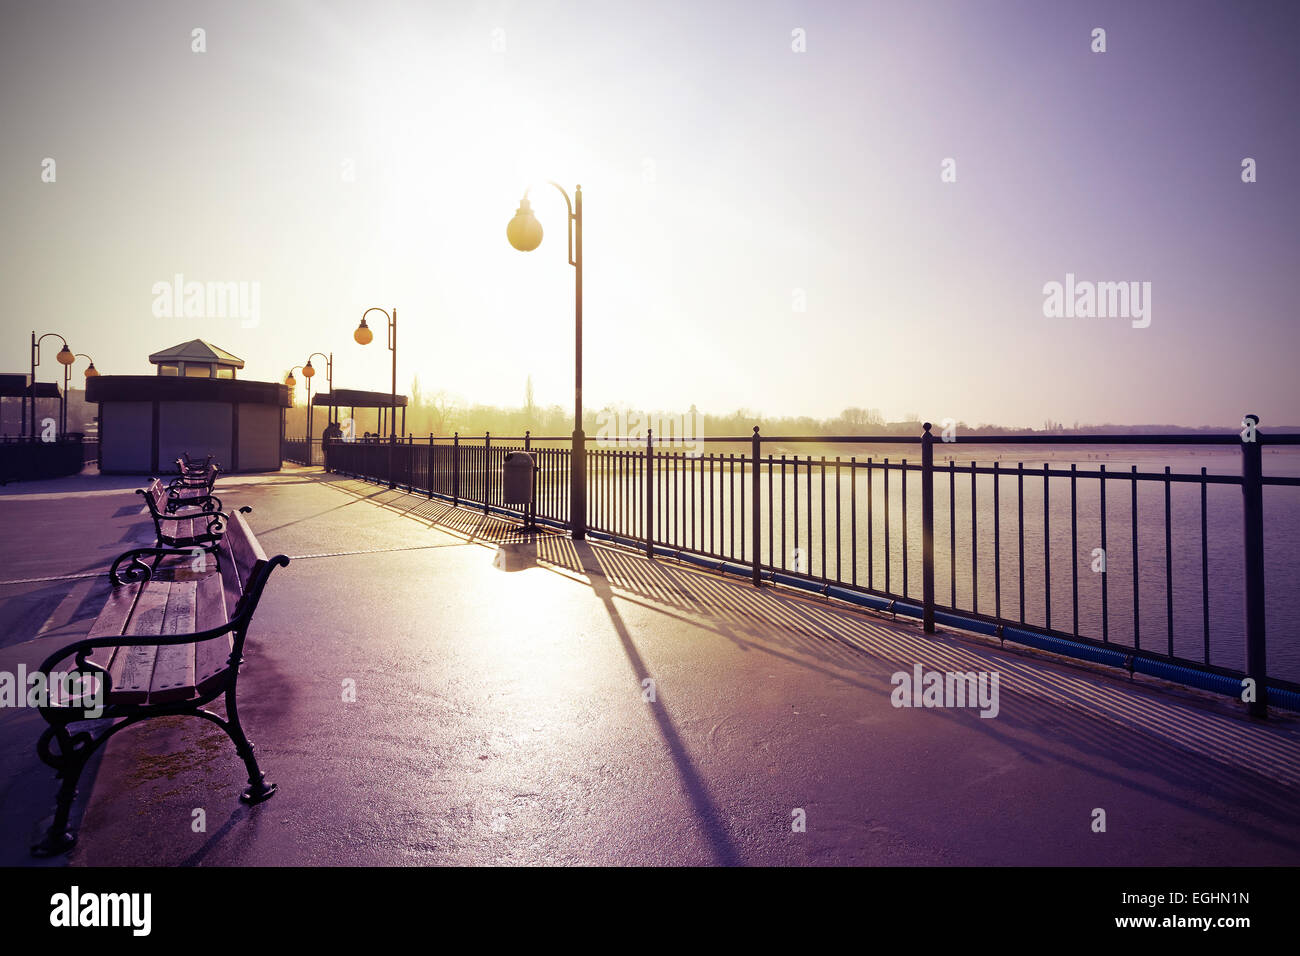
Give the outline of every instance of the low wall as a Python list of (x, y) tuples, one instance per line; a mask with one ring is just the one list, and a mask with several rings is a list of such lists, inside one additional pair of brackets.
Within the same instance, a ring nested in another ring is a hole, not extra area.
[(24, 440), (0, 442), (0, 484), (16, 481), (45, 479), (80, 474), (84, 464), (84, 449), (81, 441), (66, 440), (49, 442)]

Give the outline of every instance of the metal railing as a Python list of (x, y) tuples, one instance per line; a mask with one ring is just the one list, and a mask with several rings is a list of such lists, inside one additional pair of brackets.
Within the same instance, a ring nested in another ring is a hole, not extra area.
[(302, 465), (324, 466), (324, 453), (321, 441), (317, 439), (310, 440), (284, 439), (282, 443), (282, 454), (283, 460)]
[[(1036, 435), (935, 438), (927, 425), (920, 436), (761, 436), (698, 439), (710, 451), (692, 454), (653, 439), (592, 441), (587, 450), (588, 531), (654, 555), (675, 557), (761, 582), (774, 581), (920, 620), (928, 633), (942, 624), (1241, 697), (1246, 679), (1253, 683), (1252, 713), (1263, 714), (1266, 700), (1300, 710), (1300, 653), (1293, 625), (1271, 656), (1265, 642), (1264, 490), (1300, 487), (1300, 477), (1263, 475), (1262, 450), (1300, 444), (1298, 435), (1164, 435)], [(386, 440), (316, 443), (311, 456), (332, 471), (375, 480), (486, 512), (523, 517), (522, 509), (502, 502), (502, 467), (508, 452), (525, 449), (538, 459), (537, 520), (562, 528), (569, 522), (570, 438), (490, 436), (406, 439), (395, 447), (391, 474)], [(1234, 449), (1231, 473), (1176, 471), (1168, 464), (1112, 468), (1101, 456), (1132, 452), (1139, 457), (1163, 449), (1182, 453)], [(1046, 449), (1049, 457), (1082, 459), (1029, 465), (999, 460), (1020, 447)], [(859, 446), (888, 454), (834, 456), (790, 453), (799, 446)], [(293, 461), (307, 461), (306, 441), (301, 447)], [(964, 451), (980, 447), (984, 464)]]

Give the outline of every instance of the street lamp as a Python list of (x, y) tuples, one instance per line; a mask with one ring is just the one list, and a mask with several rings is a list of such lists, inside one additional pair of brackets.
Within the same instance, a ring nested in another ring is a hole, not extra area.
[[(29, 389), (31, 393), (31, 401), (30, 436), (35, 439), (36, 397), (35, 391), (36, 379), (36, 368), (40, 363), (40, 344), (43, 339), (50, 336), (58, 337), (63, 343), (63, 348), (55, 355), (58, 362), (66, 367), (74, 363), (76, 359), (65, 338), (60, 333), (44, 333), (38, 338), (33, 330), (31, 334), (31, 373)], [(63, 426), (66, 425), (66, 388), (61, 401), (60, 416), (61, 420), (60, 433), (61, 439)], [(26, 396), (24, 396), (23, 410), (25, 418), (26, 408)]]
[[(575, 268), (575, 426), (572, 438), (570, 519), (571, 535), (574, 540), (584, 540), (586, 531), (586, 472), (585, 437), (582, 426), (582, 193), (580, 184), (576, 188), (572, 202), (564, 188), (554, 181), (547, 181), (564, 196), (568, 212), (569, 264)], [(540, 245), (543, 235), (542, 226), (534, 216), (528, 197), (530, 188), (525, 190), (516, 214), (507, 225), (507, 238), (514, 248), (527, 253)]]
[[(308, 356), (307, 362), (302, 368), (303, 374), (309, 381), (316, 371), (311, 362), (312, 357), (319, 356), (326, 360), (327, 385), (332, 398), (333, 393), (332, 378), (332, 351), (328, 356), (319, 352), (315, 352)], [(308, 439), (310, 444), (312, 432), (313, 409), (309, 400), (308, 409)], [(330, 420), (333, 421), (332, 407), (331, 405)]]
[(289, 386), (290, 392), (298, 387), (298, 381), (294, 376), (294, 368), (300, 368), (303, 372), (303, 376), (307, 382), (307, 425), (307, 454), (311, 456), (312, 446), (312, 376), (316, 374), (316, 369), (312, 367), (312, 360), (307, 358), (307, 365), (296, 365), (289, 369), (289, 377), (285, 378), (285, 385)]
[(373, 333), (366, 323), (366, 316), (371, 312), (378, 312), (386, 318), (388, 332), (388, 347), (392, 353), (392, 379), (390, 425), (390, 437), (388, 457), (389, 489), (396, 487), (393, 469), (393, 447), (396, 441), (395, 425), (396, 421), (397, 349), (396, 308), (392, 307), (391, 314), (379, 307), (372, 307), (363, 312), (359, 326), (354, 332), (354, 340), (363, 347), (373, 341)]
[[(64, 395), (63, 428), (65, 434), (67, 429), (67, 401), (66, 397), (68, 393), (70, 369), (72, 363), (65, 363), (64, 368)], [(90, 356), (84, 353), (76, 353), (73, 360), (77, 357), (84, 357), (88, 359), (89, 365), (83, 376), (87, 379), (99, 376), (99, 372), (95, 367), (93, 360)]]
[[(294, 391), (296, 389), (297, 381), (293, 374), (294, 370), (303, 370), (304, 366), (294, 366), (288, 372), (285, 379), (285, 384), (289, 390), (291, 399)], [(307, 379), (308, 407), (310, 407), (310, 389), (311, 389), (310, 376), (304, 370), (304, 374)], [(308, 439), (310, 439), (310, 433), (308, 432)]]

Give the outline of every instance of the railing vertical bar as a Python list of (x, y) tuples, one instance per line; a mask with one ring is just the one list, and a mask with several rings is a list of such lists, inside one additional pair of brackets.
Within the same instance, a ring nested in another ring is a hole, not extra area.
[(767, 458), (768, 519), (768, 545), (768, 567), (776, 568), (774, 548), (775, 541), (774, 532), (776, 513), (774, 506), (774, 487), (773, 458), (770, 452)]
[(873, 477), (874, 469), (873, 456), (869, 456), (866, 463), (868, 481), (867, 500), (867, 528), (868, 532), (867, 553), (867, 564), (868, 588), (874, 590), (874, 553), (873, 530), (874, 497), (873, 490)]
[(811, 561), (813, 553), (813, 523), (812, 516), (813, 502), (812, 481), (813, 459), (809, 454), (806, 461), (807, 470), (806, 475), (806, 520), (808, 546), (805, 553), (807, 573), (811, 576), (813, 572)]
[(736, 499), (735, 488), (735, 454), (728, 454), (728, 482), (727, 486), (728, 508), (728, 559), (734, 561), (736, 557), (735, 552)]
[(708, 553), (716, 554), (717, 537), (714, 526), (717, 515), (716, 500), (713, 493), (715, 477), (714, 456), (710, 454), (709, 458), (708, 481), (708, 494), (703, 496), (704, 503), (709, 515), (708, 526), (709, 532)]
[(490, 432), (485, 432), (485, 438), (483, 462), (483, 507), (484, 515), (489, 514), (490, 466)]
[(1051, 630), (1051, 587), (1050, 578), (1051, 556), (1050, 517), (1050, 470), (1049, 463), (1045, 462), (1043, 468), (1043, 507), (1044, 527), (1043, 531), (1044, 553), (1045, 627)]
[[(781, 505), (781, 559), (780, 566), (782, 570), (787, 570), (787, 559), (788, 555), (786, 534), (787, 524), (786, 463), (786, 454), (781, 455)], [(797, 510), (795, 519), (797, 522)]]
[(1101, 564), (1102, 617), (1103, 643), (1108, 643), (1108, 574), (1106, 562), (1108, 557), (1107, 546), (1106, 470), (1104, 463), (1100, 468), (1099, 488)]
[(1070, 501), (1072, 593), (1072, 633), (1077, 636), (1079, 632), (1078, 595), (1078, 551), (1077, 528), (1077, 466), (1072, 463), (1070, 481)]
[(994, 534), (994, 547), (995, 619), (1001, 620), (1000, 529), (1000, 490), (999, 486), (1000, 472), (999, 474), (1000, 464), (996, 459), (993, 464)]
[(836, 581), (842, 583), (843, 581), (841, 560), (842, 538), (841, 485), (841, 463), (840, 456), (835, 457), (835, 501), (836, 511), (835, 516), (836, 546)]
[(1140, 606), (1139, 583), (1138, 520), (1138, 489), (1137, 466), (1133, 465), (1131, 469), (1131, 528), (1133, 599), (1134, 643), (1135, 649), (1140, 649)]
[(653, 432), (648, 427), (646, 442), (645, 473), (645, 514), (644, 518), (645, 552), (648, 558), (653, 558), (655, 496)]
[(746, 548), (746, 527), (745, 523), (746, 503), (745, 478), (745, 461), (742, 455), (739, 460), (741, 470), (739, 487), (740, 491), (740, 520), (739, 524), (740, 534), (740, 551), (736, 559), (742, 562), (745, 560)]
[(820, 560), (821, 576), (823, 581), (827, 580), (827, 540), (826, 529), (827, 525), (826, 516), (826, 459), (824, 455), (820, 458), (820, 492), (821, 496), (820, 509)]
[(885, 568), (885, 593), (892, 595), (891, 586), (890, 517), (889, 492), (889, 460), (887, 456), (883, 460), (884, 504), (884, 546)]
[(761, 485), (761, 442), (759, 426), (755, 425), (753, 429), (751, 464), (752, 464), (752, 513), (751, 517), (752, 535), (752, 583), (756, 586), (761, 586), (761, 509), (760, 505)]
[(905, 599), (909, 597), (909, 562), (908, 543), (909, 515), (907, 505), (908, 477), (908, 467), (907, 458), (902, 458), (900, 468), (901, 496), (901, 548), (902, 570), (902, 595)]
[(857, 585), (857, 518), (856, 485), (857, 467), (856, 456), (850, 456), (850, 495), (851, 527), (850, 531), (851, 555), (851, 583), (855, 588)]
[(697, 523), (697, 497), (696, 490), (698, 466), (701, 455), (691, 459), (688, 463), (690, 494), (690, 542), (692, 549), (698, 550)]
[(977, 470), (975, 461), (971, 461), (971, 545), (972, 611), (978, 614), (978, 570), (977, 543), (978, 539), (977, 508)]
[(950, 521), (949, 525), (950, 551), (950, 607), (956, 608), (956, 589), (955, 556), (956, 547), (955, 532), (955, 458), (949, 458), (949, 463)]
[(1207, 469), (1203, 465), (1200, 470), (1200, 519), (1201, 541), (1201, 577), (1202, 599), (1203, 649), (1203, 661), (1208, 665), (1210, 661), (1210, 610), (1208, 564), (1207, 505)]
[(1017, 466), (1018, 496), (1018, 560), (1019, 582), (1019, 620), (1021, 624), (1025, 623), (1025, 580), (1024, 557), (1024, 502), (1023, 487), (1024, 475), (1023, 462), (1018, 462)]
[(1170, 466), (1166, 465), (1164, 469), (1165, 539), (1167, 635), (1167, 652), (1170, 657), (1174, 656), (1174, 617), (1172, 559), (1172, 527)]
[[(923, 425), (921, 470), (922, 494), (921, 518), (922, 532), (922, 582), (923, 628), (926, 634), (933, 634), (935, 630), (934, 585), (934, 547), (933, 524), (934, 509), (933, 438), (931, 431), (931, 424), (927, 422)], [(904, 471), (904, 489), (906, 486), (906, 471)]]

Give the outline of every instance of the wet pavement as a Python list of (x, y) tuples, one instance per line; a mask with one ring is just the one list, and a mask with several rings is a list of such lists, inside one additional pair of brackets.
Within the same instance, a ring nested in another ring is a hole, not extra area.
[[(1296, 864), (1300, 859), (1300, 722), (1291, 716), (1257, 724), (1216, 698), (949, 633), (927, 638), (916, 627), (780, 589), (764, 588), (594, 542), (576, 544), (558, 533), (523, 537), (502, 520), (365, 483), (295, 466), (278, 475), (223, 478), (218, 489), (227, 507), (253, 506), (248, 521), (268, 554), (287, 553), (292, 564), (274, 573), (253, 624), (239, 685), (240, 714), (277, 795), (252, 809), (237, 802), (245, 776), (228, 740), (208, 722), (182, 717), (149, 721), (114, 738), (84, 776), (76, 809), (80, 841), (69, 857), (42, 865), (511, 864)], [(35, 665), (50, 651), (85, 634), (104, 599), (108, 563), (152, 531), (130, 479), (81, 477), (0, 489), (0, 671)], [(43, 723), (33, 710), (0, 709), (0, 864), (28, 864), (27, 847), (53, 810), (55, 780), (33, 751)], [(998, 715), (983, 719), (975, 708), (895, 708), (891, 675), (926, 670), (999, 673)], [(1095, 810), (1105, 810), (1106, 832), (1094, 832)]]

